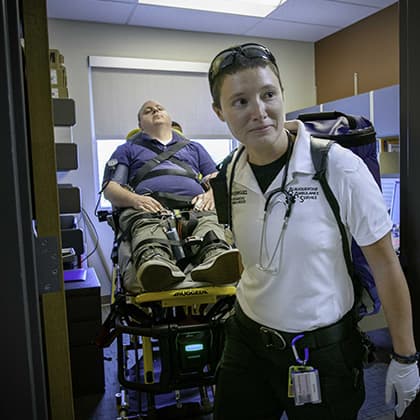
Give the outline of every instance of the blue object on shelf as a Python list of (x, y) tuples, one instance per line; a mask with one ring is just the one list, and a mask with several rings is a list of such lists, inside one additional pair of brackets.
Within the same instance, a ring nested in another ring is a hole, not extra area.
[(85, 281), (87, 276), (87, 270), (82, 268), (80, 269), (76, 269), (64, 270), (64, 282), (81, 281)]

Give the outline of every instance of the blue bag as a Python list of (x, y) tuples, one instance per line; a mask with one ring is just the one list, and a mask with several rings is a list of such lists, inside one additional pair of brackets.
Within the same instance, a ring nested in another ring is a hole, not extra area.
[[(299, 115), (298, 119), (302, 121), (310, 134), (316, 138), (311, 140), (311, 151), (316, 173), (315, 178), (319, 180), (329, 203), (334, 213), (343, 238), (343, 250), (348, 270), (355, 288), (355, 302), (356, 316), (360, 319), (367, 315), (372, 315), (379, 312), (381, 305), (371, 270), (359, 246), (352, 240), (350, 253), (348, 246), (347, 235), (339, 215), (339, 205), (327, 182), (325, 175), (326, 167), (326, 156), (332, 143), (335, 142), (350, 150), (363, 159), (381, 189), (379, 162), (378, 162), (375, 130), (370, 121), (362, 116), (348, 115), (335, 111)], [(325, 139), (328, 141), (317, 141), (317, 139)]]

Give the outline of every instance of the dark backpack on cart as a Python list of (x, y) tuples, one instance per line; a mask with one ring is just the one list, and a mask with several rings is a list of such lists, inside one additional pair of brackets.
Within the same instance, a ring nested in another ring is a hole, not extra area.
[[(327, 158), (330, 147), (335, 142), (351, 150), (365, 162), (380, 188), (380, 172), (377, 154), (376, 135), (374, 128), (369, 120), (361, 116), (349, 115), (334, 111), (298, 115), (298, 119), (304, 123), (306, 128), (311, 135), (311, 150), (312, 158), (316, 172), (314, 178), (319, 181), (334, 214), (342, 237), (343, 251), (348, 271), (353, 282), (355, 293), (355, 316), (358, 321), (366, 315), (372, 315), (379, 312), (381, 305), (371, 270), (359, 246), (353, 239), (350, 248), (347, 233), (339, 214), (339, 204), (328, 184), (326, 176), (327, 164)], [(226, 157), (219, 167), (219, 173), (217, 177), (211, 180), (219, 222), (231, 227), (231, 198), (229, 192), (232, 188), (233, 176), (228, 180), (226, 175), (228, 164), (232, 161), (232, 174), (240, 153), (245, 149), (241, 147), (235, 157), (235, 151)]]

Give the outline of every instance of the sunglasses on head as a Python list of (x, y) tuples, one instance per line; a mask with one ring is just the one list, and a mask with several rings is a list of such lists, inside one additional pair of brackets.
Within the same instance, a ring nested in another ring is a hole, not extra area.
[(222, 51), (214, 58), (210, 66), (208, 77), (211, 86), (221, 71), (234, 64), (237, 56), (239, 55), (251, 59), (262, 59), (268, 61), (277, 66), (274, 56), (269, 49), (259, 44), (253, 43), (248, 43), (229, 48)]

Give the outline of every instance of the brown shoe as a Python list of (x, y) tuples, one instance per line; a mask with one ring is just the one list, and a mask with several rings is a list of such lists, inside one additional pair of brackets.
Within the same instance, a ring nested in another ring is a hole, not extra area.
[(204, 261), (202, 263), (191, 270), (191, 279), (198, 282), (208, 282), (216, 285), (234, 283), (239, 281), (243, 268), (239, 251), (236, 249), (228, 249), (230, 250), (220, 249), (213, 249), (204, 257)]
[(147, 259), (139, 265), (136, 275), (137, 280), (140, 282), (145, 292), (153, 292), (166, 290), (170, 289), (185, 279), (185, 275), (177, 265), (167, 258), (159, 254), (152, 255), (149, 255)]

